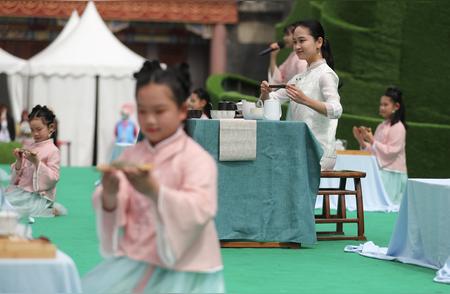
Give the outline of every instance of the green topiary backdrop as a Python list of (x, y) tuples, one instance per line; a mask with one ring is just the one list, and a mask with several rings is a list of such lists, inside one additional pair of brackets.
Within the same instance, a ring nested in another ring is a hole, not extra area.
[[(277, 25), (277, 37), (281, 38), (283, 28), (288, 24), (303, 19), (318, 19), (323, 25), (331, 45), (335, 61), (335, 69), (344, 85), (340, 91), (344, 114), (339, 121), (337, 137), (348, 140), (350, 148), (357, 148), (356, 143), (351, 134), (351, 126), (356, 125), (370, 125), (373, 129), (380, 121), (378, 110), (379, 99), (388, 85), (398, 85), (403, 91), (406, 108), (406, 117), (410, 127), (407, 134), (407, 156), (408, 172), (410, 177), (450, 177), (450, 167), (447, 163), (450, 159), (450, 93), (450, 64), (448, 56), (450, 49), (450, 1), (439, 0), (427, 1), (399, 0), (394, 1), (384, 0), (363, 1), (351, 0), (296, 0), (290, 14), (285, 20)], [(259, 82), (241, 78), (236, 75), (221, 75), (222, 80), (206, 85), (214, 98), (229, 97), (239, 100), (239, 93), (251, 95), (259, 90)], [(279, 56), (279, 63), (289, 54), (288, 49), (284, 49)], [(246, 92), (232, 87), (230, 80)], [(226, 94), (233, 89), (233, 95)]]

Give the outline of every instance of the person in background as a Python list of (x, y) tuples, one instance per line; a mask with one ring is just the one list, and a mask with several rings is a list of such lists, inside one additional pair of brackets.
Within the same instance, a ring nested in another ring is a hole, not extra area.
[[(294, 50), (290, 53), (284, 62), (278, 67), (277, 64), (277, 57), (280, 51), (280, 46), (275, 42), (270, 45), (271, 49), (276, 49), (270, 53), (270, 60), (268, 74), (268, 82), (271, 84), (285, 84), (292, 78), (296, 75), (305, 72), (307, 67), (307, 63), (304, 59), (300, 59), (297, 55)], [(291, 24), (284, 28), (283, 34), (284, 32), (283, 40), (286, 48), (293, 49), (293, 35), (296, 24)]]
[(15, 125), (13, 117), (10, 114), (6, 105), (2, 104), (0, 104), (0, 142), (9, 142), (14, 141), (16, 136), (15, 129)]
[(269, 98), (276, 99), (282, 102), (290, 102), (289, 108), (287, 116), (287, 120), (302, 121), (306, 123), (324, 151), (320, 162), (322, 170), (329, 170), (333, 169), (336, 161), (336, 153), (335, 136), (339, 117), (342, 115), (342, 108), (338, 91), (339, 78), (334, 71), (334, 63), (329, 42), (325, 37), (325, 33), (322, 26), (318, 21), (312, 20), (297, 22), (294, 31), (294, 49), (298, 57), (307, 62), (308, 67), (306, 71), (293, 77), (284, 88), (272, 91), (267, 81), (262, 81), (260, 88), (261, 90), (261, 99), (265, 100)]
[(208, 93), (202, 88), (198, 88), (194, 90), (193, 90), (191, 94), (188, 99), (188, 105), (189, 109), (200, 110), (203, 112), (202, 116), (199, 118), (204, 119), (210, 119), (211, 117), (211, 113), (210, 113), (212, 108), (211, 99)]
[(377, 126), (374, 136), (369, 128), (363, 126), (359, 127), (353, 127), (353, 133), (361, 148), (369, 151), (376, 156), (379, 167), (382, 180), (386, 191), (394, 204), (400, 204), (401, 200), (406, 188), (407, 178), (406, 153), (405, 151), (406, 145), (406, 135), (407, 125), (405, 119), (405, 107), (400, 89), (396, 87), (388, 87), (383, 95), (380, 99), (379, 114), (385, 120)]
[(127, 103), (122, 106), (120, 113), (122, 119), (116, 124), (115, 129), (116, 143), (123, 143), (134, 144), (138, 133), (138, 128), (136, 124), (132, 121), (130, 117), (133, 112), (133, 107), (131, 104)]
[(93, 200), (98, 220), (98, 227), (102, 253), (107, 258), (82, 279), (83, 291), (87, 293), (224, 293), (224, 285), (220, 247), (214, 221), (217, 210), (217, 167), (213, 158), (184, 132), (183, 123), (187, 116), (186, 98), (189, 94), (188, 72), (175, 68), (162, 69), (158, 61), (146, 61), (140, 71), (136, 75), (136, 96), (139, 125), (144, 139), (124, 151), (119, 158), (122, 168), (113, 165), (104, 171), (101, 185), (94, 193)]
[(55, 131), (55, 116), (53, 112), (45, 106), (38, 105), (34, 107), (29, 115), (29, 119), (31, 131), (34, 141), (32, 144), (23, 146), (23, 148), (16, 148), (13, 152), (16, 160), (11, 166), (11, 178), (10, 185), (6, 190), (5, 196), (9, 202), (22, 217), (49, 217), (67, 214), (67, 210), (62, 205), (55, 203), (56, 195), (56, 185), (59, 180), (60, 155), (59, 149), (55, 146), (52, 136)]
[(29, 114), (27, 110), (23, 110), (21, 114), (21, 120), (17, 126), (17, 141), (21, 143), (23, 145), (28, 145), (32, 143), (33, 141), (30, 125), (28, 120), (28, 116)]

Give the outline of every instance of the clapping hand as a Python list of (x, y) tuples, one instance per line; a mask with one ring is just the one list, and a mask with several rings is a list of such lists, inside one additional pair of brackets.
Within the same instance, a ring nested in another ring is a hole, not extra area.
[(360, 127), (361, 131), (361, 134), (365, 142), (367, 142), (371, 144), (373, 144), (373, 140), (374, 141), (372, 132), (371, 128), (365, 127)]
[(352, 131), (355, 138), (357, 140), (361, 147), (365, 148), (367, 144), (373, 144), (373, 137), (372, 130), (369, 128), (362, 126), (358, 127), (354, 126)]

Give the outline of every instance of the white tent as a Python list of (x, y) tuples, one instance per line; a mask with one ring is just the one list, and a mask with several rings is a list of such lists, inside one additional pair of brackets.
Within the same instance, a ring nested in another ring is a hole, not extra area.
[(63, 29), (51, 44), (41, 51), (28, 60), (27, 66), (24, 72), (29, 75), (31, 68), (36, 67), (36, 63), (45, 58), (45, 56), (50, 56), (53, 52), (58, 46), (72, 31), (78, 24), (80, 19), (78, 14), (76, 10), (74, 10), (71, 15), (69, 19)]
[[(99, 163), (107, 161), (114, 139), (114, 123), (119, 120), (120, 106), (126, 102), (134, 102), (134, 80), (131, 74), (140, 68), (144, 59), (124, 46), (109, 30), (98, 13), (93, 3), (89, 2), (77, 26), (47, 54), (34, 58), (29, 64), (29, 72), (31, 76), (30, 104), (46, 104), (55, 110), (58, 120), (58, 135), (60, 140), (71, 142), (71, 164), (78, 166), (91, 165), (93, 156), (95, 120), (97, 116), (98, 135), (97, 142), (97, 158)], [(98, 101), (96, 106), (96, 92), (98, 92)]]
[[(8, 77), (8, 87), (12, 113), (17, 122), (21, 119), (20, 115), (23, 110), (29, 107), (27, 102), (28, 76), (28, 61), (14, 56), (0, 48), (0, 73), (5, 73)], [(38, 56), (41, 56), (50, 52), (52, 48), (68, 35), (73, 28), (75, 27), (79, 20), (78, 12), (74, 11), (69, 20), (62, 31), (54, 41), (46, 48), (30, 60)]]
[(5, 73), (7, 76), (7, 82), (9, 95), (11, 106), (11, 112), (16, 121), (20, 119), (20, 115), (22, 110), (24, 109), (23, 100), (26, 90), (26, 80), (20, 73), (24, 67), (27, 61), (12, 55), (6, 51), (0, 48), (0, 73)]

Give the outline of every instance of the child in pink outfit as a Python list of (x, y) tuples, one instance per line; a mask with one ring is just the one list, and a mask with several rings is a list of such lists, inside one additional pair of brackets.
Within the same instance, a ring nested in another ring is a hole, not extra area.
[[(189, 94), (189, 89), (179, 70), (173, 69), (162, 70), (159, 63), (147, 61), (141, 70), (135, 76), (137, 80), (137, 103), (139, 124), (145, 139), (134, 146), (124, 151), (119, 160), (125, 167), (109, 169), (103, 173), (102, 185), (95, 191), (93, 199), (97, 215), (101, 252), (107, 258), (83, 278), (83, 290), (88, 293), (223, 293), (224, 287), (220, 247), (214, 223), (214, 219), (217, 209), (217, 171), (215, 162), (209, 154), (205, 151), (183, 131), (182, 124), (188, 114), (185, 99)], [(138, 167), (143, 164), (151, 164), (151, 171)]]
[(59, 179), (60, 154), (51, 137), (55, 130), (55, 114), (45, 106), (36, 105), (33, 109), (29, 116), (30, 126), (34, 142), (26, 146), (22, 149), (17, 148), (13, 151), (16, 161), (11, 167), (11, 183), (6, 192), (6, 198), (19, 214), (26, 217), (50, 217), (55, 215), (64, 214), (62, 211), (55, 209), (56, 185)]
[(381, 98), (379, 111), (381, 116), (386, 120), (378, 125), (373, 136), (369, 128), (361, 127), (354, 127), (353, 132), (362, 149), (369, 150), (376, 156), (385, 189), (394, 204), (400, 204), (400, 202), (406, 187), (407, 178), (406, 155), (405, 149), (406, 141), (406, 130), (407, 126), (405, 120), (405, 107), (402, 98), (402, 92), (397, 88), (393, 87), (389, 87)]

